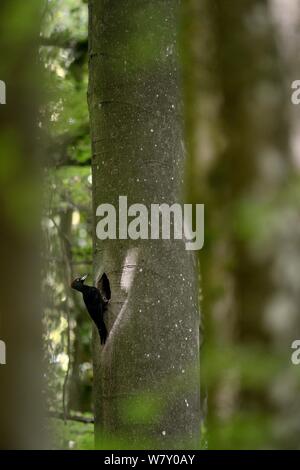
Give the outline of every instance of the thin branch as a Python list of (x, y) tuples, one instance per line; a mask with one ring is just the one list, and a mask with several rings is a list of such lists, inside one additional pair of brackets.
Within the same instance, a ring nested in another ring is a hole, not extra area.
[[(60, 263), (64, 262), (64, 259), (59, 257), (51, 256), (43, 256), (42, 254), (42, 259), (46, 262), (51, 262)], [(89, 260), (82, 260), (80, 261), (73, 261), (71, 262), (72, 266), (85, 265), (91, 265), (93, 261)]]
[(80, 422), (83, 423), (88, 424), (92, 424), (94, 423), (94, 419), (92, 418), (83, 417), (78, 415), (73, 415), (69, 414), (65, 417), (63, 413), (55, 412), (51, 411), (48, 413), (49, 417), (63, 420)]
[(56, 47), (64, 49), (81, 50), (87, 52), (88, 48), (88, 39), (80, 39), (68, 38), (64, 32), (59, 34), (54, 34), (48, 37), (40, 36), (39, 40), (40, 46), (47, 47)]

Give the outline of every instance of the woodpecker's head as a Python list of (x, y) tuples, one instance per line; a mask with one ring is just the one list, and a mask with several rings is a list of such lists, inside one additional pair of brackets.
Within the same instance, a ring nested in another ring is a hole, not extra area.
[(86, 279), (88, 275), (87, 274), (83, 276), (75, 279), (71, 284), (71, 287), (76, 290), (78, 291), (82, 291), (82, 288)]

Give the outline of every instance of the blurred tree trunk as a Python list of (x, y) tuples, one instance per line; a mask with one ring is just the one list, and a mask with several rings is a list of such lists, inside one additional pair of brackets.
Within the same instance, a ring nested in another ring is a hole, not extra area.
[[(62, 272), (62, 278), (65, 286), (70, 286), (73, 277), (72, 268), (72, 221), (73, 209), (67, 208), (60, 212), (59, 239), (60, 237), (61, 248), (63, 261)], [(68, 358), (68, 364), (64, 380), (62, 394), (62, 402), (64, 418), (68, 416), (70, 409), (69, 395), (71, 382), (70, 377), (72, 369), (73, 360), (71, 334), (71, 314), (70, 314), (72, 302), (70, 297), (74, 294), (67, 287), (66, 291), (67, 293), (66, 300), (63, 304), (63, 312), (65, 316), (67, 324), (66, 333), (66, 351)]]
[[(68, 367), (64, 380), (63, 389), (63, 409), (66, 416), (73, 410), (82, 412), (91, 411), (91, 386), (87, 378), (83, 379), (80, 372), (80, 366), (90, 358), (90, 344), (88, 348), (82, 339), (82, 333), (85, 328), (85, 324), (90, 324), (86, 311), (78, 301), (78, 297), (70, 288), (71, 281), (75, 276), (73, 272), (73, 261), (72, 246), (74, 241), (72, 231), (72, 224), (73, 208), (67, 208), (59, 212), (60, 224), (58, 228), (61, 256), (64, 261), (61, 267), (60, 275), (66, 290), (66, 299), (63, 303), (61, 312), (66, 318), (67, 323), (66, 336), (66, 352), (69, 358)], [(73, 327), (74, 320), (76, 320), (76, 325)]]
[[(192, 252), (186, 251), (183, 241), (137, 240), (106, 240), (102, 242), (94, 238), (94, 281), (96, 285), (103, 272), (108, 274), (112, 291), (112, 298), (106, 320), (110, 333), (106, 345), (101, 349), (97, 334), (94, 335), (94, 381), (96, 434), (99, 446), (114, 445), (135, 448), (196, 448), (199, 444), (200, 413), (199, 380), (199, 322), (196, 265), (196, 260)], [(98, 204), (111, 202), (118, 211), (118, 195), (128, 196), (128, 204), (143, 203), (149, 208), (151, 203), (173, 203), (181, 200), (184, 157), (182, 130), (182, 104), (177, 49), (180, 0), (171, 0), (140, 2), (136, 0), (114, 1), (110, 2), (90, 0), (89, 53), (89, 104), (91, 121), (94, 217)]]
[(37, 80), (37, 40), (39, 32), (40, 2), (33, 0), (25, 2), (14, 0), (1, 0), (0, 13), (2, 25), (0, 34), (1, 54), (1, 79), (5, 81), (7, 89), (7, 105), (0, 105), (0, 215), (1, 223), (0, 256), (1, 262), (0, 285), (0, 339), (6, 342), (7, 354), (7, 364), (0, 367), (0, 449), (25, 449), (42, 447), (45, 443), (43, 437), (41, 378), (42, 374), (41, 362), (42, 342), (39, 258), (39, 210), (37, 202), (40, 197), (38, 190), (37, 157), (35, 141), (35, 130), (37, 126), (37, 92), (39, 88)]
[[(282, 66), (267, 0), (228, 1), (218, 0), (188, 0), (185, 5), (185, 17), (190, 19), (185, 28), (186, 52), (190, 66), (186, 68), (186, 92), (188, 100), (189, 143), (191, 156), (189, 182), (194, 201), (206, 203), (206, 246), (202, 258), (203, 288), (205, 292), (204, 310), (212, 315), (207, 320), (209, 331), (205, 333), (215, 352), (219, 350), (218, 372), (210, 398), (212, 419), (230, 420), (240, 406), (242, 410), (253, 409), (251, 420), (256, 412), (260, 416), (271, 406), (270, 393), (271, 385), (262, 389), (258, 379), (253, 379), (256, 384), (247, 389), (240, 381), (244, 370), (232, 362), (221, 368), (227, 354), (235, 351), (236, 360), (263, 352), (266, 359), (268, 345), (272, 344), (275, 324), (276, 302), (287, 299), (281, 276), (278, 271), (280, 228), (274, 216), (279, 210), (280, 193), (287, 183), (290, 175), (287, 111), (289, 97), (285, 94)], [(289, 345), (284, 343), (285, 352), (289, 350)]]
[[(88, 364), (91, 356), (91, 351), (90, 344), (83, 340), (82, 333), (86, 328), (87, 321), (88, 319), (86, 310), (78, 308), (76, 319), (76, 325), (73, 330), (74, 340), (73, 344), (72, 367), (69, 385), (69, 410), (73, 411), (73, 410), (81, 412), (91, 412), (91, 386), (92, 388), (91, 378), (92, 374), (89, 369), (85, 372), (81, 368), (84, 364)], [(90, 327), (90, 322), (88, 322), (88, 330)]]
[[(290, 165), (289, 156), (287, 117), (287, 105), (290, 99), (284, 92), (284, 79), (269, 8), (267, 0), (250, 0), (236, 4), (231, 0), (231, 7), (218, 0), (211, 7), (211, 11), (217, 45), (216, 56), (219, 83), (222, 96), (220, 111), (225, 142), (220, 162), (215, 169), (213, 177), (217, 183), (220, 198), (227, 207), (226, 213), (228, 218), (234, 245), (234, 257), (235, 293), (239, 314), (238, 325), (240, 338), (249, 340), (266, 339), (270, 337), (264, 323), (264, 314), (274, 292), (273, 269), (278, 247), (272, 240), (274, 233), (271, 226), (266, 227), (260, 216), (268, 217), (268, 208), (270, 204), (275, 203), (278, 193), (288, 181)], [(252, 22), (252, 29), (248, 26)]]

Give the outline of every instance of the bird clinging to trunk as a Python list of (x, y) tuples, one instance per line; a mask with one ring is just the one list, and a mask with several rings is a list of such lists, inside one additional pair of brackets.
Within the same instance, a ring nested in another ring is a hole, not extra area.
[(72, 282), (71, 287), (76, 290), (82, 293), (84, 302), (90, 316), (94, 322), (98, 330), (100, 338), (101, 344), (105, 344), (106, 339), (108, 335), (107, 329), (104, 320), (104, 313), (107, 309), (108, 303), (111, 297), (110, 284), (107, 275), (104, 273), (101, 278), (99, 284), (99, 289), (95, 287), (83, 284), (87, 277), (87, 275), (77, 278)]

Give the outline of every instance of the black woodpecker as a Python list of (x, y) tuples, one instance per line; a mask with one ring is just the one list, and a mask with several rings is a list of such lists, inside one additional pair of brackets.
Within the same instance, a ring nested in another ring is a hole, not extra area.
[(104, 273), (100, 281), (100, 286), (104, 291), (104, 295), (102, 295), (99, 289), (95, 287), (83, 284), (87, 277), (87, 275), (77, 278), (72, 282), (71, 287), (76, 290), (82, 293), (84, 302), (88, 312), (90, 316), (94, 322), (98, 330), (100, 338), (101, 344), (105, 344), (108, 334), (106, 326), (104, 322), (104, 313), (107, 309), (107, 306), (110, 299), (110, 287), (108, 279), (105, 273)]

